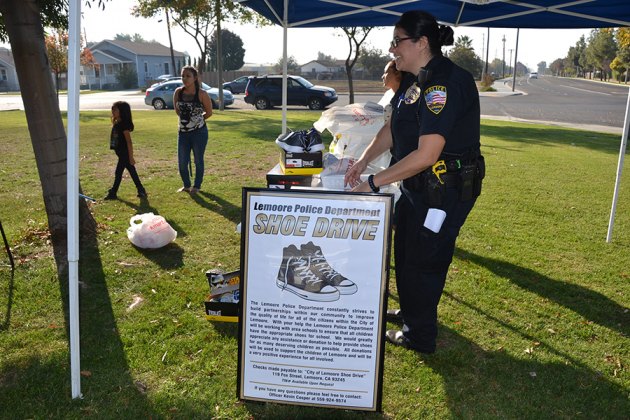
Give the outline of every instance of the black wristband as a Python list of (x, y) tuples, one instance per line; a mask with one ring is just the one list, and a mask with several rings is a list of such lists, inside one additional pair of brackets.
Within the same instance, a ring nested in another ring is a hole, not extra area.
[(367, 180), (370, 187), (373, 192), (376, 193), (380, 192), (380, 187), (378, 187), (375, 185), (373, 180), (374, 176), (373, 174), (372, 174), (368, 176), (368, 180)]

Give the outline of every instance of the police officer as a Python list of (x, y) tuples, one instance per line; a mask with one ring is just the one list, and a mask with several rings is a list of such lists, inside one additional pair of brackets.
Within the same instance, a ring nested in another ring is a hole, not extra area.
[[(387, 314), (399, 317), (403, 325), (401, 330), (388, 330), (385, 337), (392, 343), (424, 353), (433, 353), (436, 348), (437, 326), (437, 308), (454, 251), (456, 239), (481, 190), (481, 181), (485, 171), (480, 153), (480, 116), (479, 95), (472, 75), (442, 55), (441, 46), (453, 44), (453, 30), (447, 26), (440, 26), (431, 14), (421, 11), (409, 11), (404, 13), (396, 24), (390, 51), (395, 57), (397, 69), (407, 72), (392, 101), (393, 114), (346, 176), (345, 182), (359, 192), (379, 192), (380, 186), (402, 180), (402, 195), (396, 204), (394, 217), (396, 228), (394, 243), (396, 280), (401, 310), (390, 310)], [(359, 178), (371, 160), (391, 148), (393, 155), (391, 166), (361, 182)], [(440, 216), (446, 214), (440, 227)]]

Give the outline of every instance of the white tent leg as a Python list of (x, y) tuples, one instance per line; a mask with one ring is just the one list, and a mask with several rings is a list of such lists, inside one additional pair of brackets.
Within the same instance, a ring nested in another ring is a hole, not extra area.
[(619, 154), (616, 178), (610, 217), (606, 241), (607, 243), (611, 243), (617, 201), (619, 186), (623, 169), (624, 157), (626, 151), (630, 121), (630, 90), (629, 88), (626, 110)]
[(287, 54), (287, 50), (288, 26), (288, 4), (289, 0), (284, 0), (283, 28), (283, 67), (282, 90), (282, 134), (285, 134), (287, 131), (287, 94), (288, 84), (287, 80), (288, 68), (287, 60), (288, 60)]
[(79, 190), (78, 186), (79, 130), (80, 50), (80, 24), (81, 0), (71, 0), (69, 4), (69, 34), (68, 57), (68, 122), (67, 145), (67, 243), (69, 301), (71, 383), (72, 399), (81, 398), (80, 373), (80, 343), (79, 320), (78, 273), (79, 247), (78, 216)]

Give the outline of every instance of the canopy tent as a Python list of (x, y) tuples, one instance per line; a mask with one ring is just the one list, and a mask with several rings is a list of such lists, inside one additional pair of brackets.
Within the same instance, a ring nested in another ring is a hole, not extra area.
[[(520, 1), (502, 0), (350, 0), (236, 0), (245, 6), (251, 8), (284, 29), (283, 131), (286, 131), (286, 82), (287, 28), (311, 27), (392, 26), (405, 10), (419, 9), (431, 12), (441, 23), (453, 26), (467, 26), (513, 28), (593, 28), (630, 26), (630, 0), (524, 0)], [(73, 399), (81, 397), (80, 382), (80, 364), (78, 302), (78, 201), (79, 77), (80, 25), (81, 0), (69, 0), (69, 87), (67, 165), (69, 294), (71, 383)], [(616, 182), (607, 241), (611, 238), (619, 181), (621, 176), (629, 126), (630, 92), (629, 94), (618, 165)]]
[[(551, 28), (560, 29), (622, 27), (630, 27), (630, 0), (525, 0), (521, 1), (505, 0), (357, 0), (350, 1), (334, 0), (238, 0), (241, 4), (254, 10), (276, 24), (284, 27), (284, 76), (287, 72), (286, 63), (287, 28), (307, 27), (393, 26), (404, 11), (418, 9), (426, 11), (434, 15), (440, 23), (453, 26), (516, 28)], [(630, 121), (630, 91), (629, 91), (618, 161), (616, 178), (606, 241), (611, 242), (620, 179), (621, 177)], [(286, 132), (286, 79), (284, 83), (282, 132)]]

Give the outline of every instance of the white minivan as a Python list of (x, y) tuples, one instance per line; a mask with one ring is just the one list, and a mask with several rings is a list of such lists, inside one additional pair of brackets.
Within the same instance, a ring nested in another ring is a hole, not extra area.
[(529, 79), (537, 79), (538, 77), (538, 73), (536, 72), (531, 72), (529, 75)]

